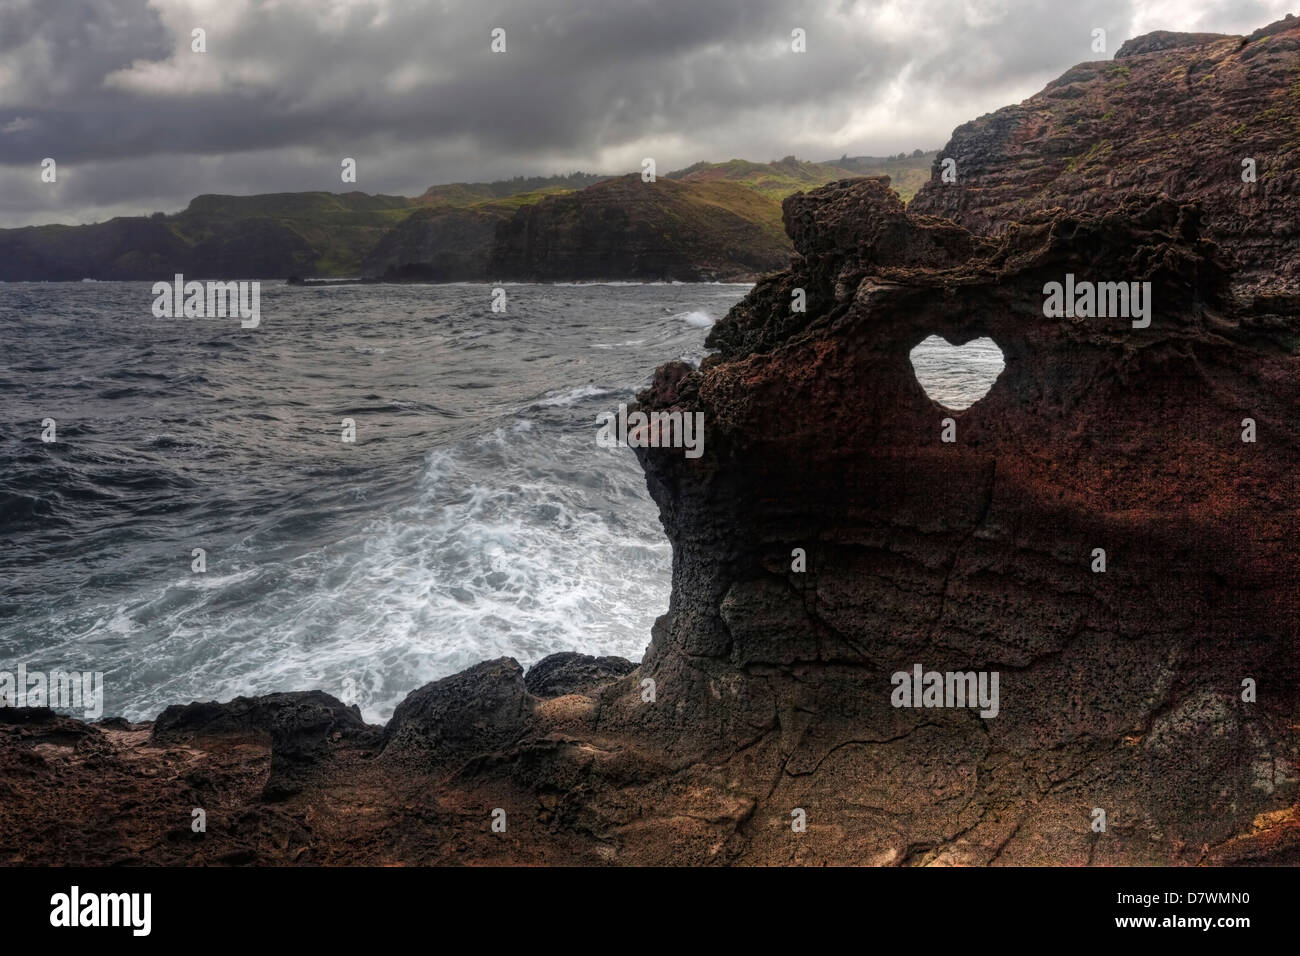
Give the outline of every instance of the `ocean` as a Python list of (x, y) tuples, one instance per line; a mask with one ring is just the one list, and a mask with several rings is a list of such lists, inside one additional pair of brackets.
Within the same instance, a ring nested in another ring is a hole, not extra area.
[[(358, 704), (367, 720), (382, 722), (412, 689), (486, 659), (512, 655), (525, 666), (559, 650), (641, 659), (653, 620), (667, 609), (671, 553), (632, 450), (597, 446), (596, 417), (631, 399), (665, 360), (700, 361), (708, 328), (748, 291), (748, 285), (506, 285), (506, 312), (493, 312), (491, 286), (476, 285), (261, 286), (261, 325), (245, 330), (237, 318), (155, 319), (150, 283), (0, 284), (0, 669), (103, 671), (104, 713), (149, 720), (170, 703), (317, 688)], [(1002, 363), (992, 342), (954, 353), (933, 339), (912, 356), (932, 395), (955, 408), (975, 399)], [(345, 418), (355, 425), (355, 441), (343, 441)]]

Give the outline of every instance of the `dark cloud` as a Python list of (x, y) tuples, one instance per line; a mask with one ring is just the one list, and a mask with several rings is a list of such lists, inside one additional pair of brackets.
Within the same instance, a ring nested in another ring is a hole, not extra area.
[[(278, 0), (4, 0), (0, 8), (0, 226), (42, 221), (78, 222), (118, 214), (178, 209), (196, 193), (339, 189), (339, 160), (355, 156), (365, 191), (414, 194), (432, 183), (584, 169), (603, 172), (634, 169), (649, 155), (666, 171), (702, 159), (770, 159), (792, 153), (809, 158), (939, 147), (957, 123), (1028, 95), (1076, 62), (1111, 54), (1126, 37), (1152, 28), (1246, 31), (1282, 15), (1284, 7), (1269, 0), (1218, 4), (1204, 0), (1110, 0), (1064, 5), (1046, 0), (901, 0), (850, 2), (827, 0)], [(41, 184), (38, 163), (48, 155), (59, 162), (59, 184)], [(190, 30), (206, 29), (208, 53), (190, 52)], [(507, 53), (490, 53), (490, 31), (506, 29)], [(791, 53), (790, 32), (806, 30), (808, 53)], [(1090, 50), (1095, 27), (1107, 30), (1108, 53)]]

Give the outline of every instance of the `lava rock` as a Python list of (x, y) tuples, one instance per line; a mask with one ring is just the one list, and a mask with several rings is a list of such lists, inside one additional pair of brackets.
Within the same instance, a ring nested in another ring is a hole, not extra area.
[(384, 731), (385, 755), (420, 752), (437, 764), (452, 761), (507, 745), (519, 737), (535, 702), (524, 684), (522, 667), (513, 658), (501, 658), (479, 664), (455, 675), (428, 684), (411, 693), (398, 705)]
[(542, 659), (530, 668), (524, 678), (525, 686), (529, 692), (540, 698), (549, 698), (572, 694), (586, 694), (635, 670), (637, 665), (628, 659), (612, 656), (596, 657), (573, 652), (559, 652)]
[(272, 694), (254, 698), (240, 697), (226, 703), (204, 702), (169, 706), (154, 721), (152, 737), (159, 742), (225, 733), (266, 732), (271, 738), (271, 769), (262, 797), (268, 801), (280, 800), (299, 792), (317, 764), (329, 754), (331, 743), (337, 740), (377, 736), (377, 729), (365, 724), (356, 705), (349, 706), (321, 691)]

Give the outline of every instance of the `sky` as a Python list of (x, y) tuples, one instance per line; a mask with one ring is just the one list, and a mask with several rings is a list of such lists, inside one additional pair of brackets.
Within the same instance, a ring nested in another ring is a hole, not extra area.
[[(1111, 57), (1124, 40), (1156, 29), (1245, 34), (1300, 8), (1298, 0), (553, 0), (0, 0), (0, 226), (100, 221), (115, 216), (181, 211), (196, 194), (323, 190), (416, 195), (432, 184), (572, 172), (631, 173), (649, 156), (661, 173), (702, 160), (822, 159), (941, 148), (957, 124), (1026, 98), (1079, 61)], [(356, 160), (356, 185), (341, 182), (342, 159)], [(57, 182), (42, 182), (41, 163), (54, 158)], [(1093, 51), (1095, 29), (1105, 30), (1105, 52)], [(806, 52), (792, 50), (794, 30), (803, 30)], [(504, 31), (504, 52), (492, 51), (494, 29)], [(203, 29), (206, 52), (193, 51), (195, 29)]]

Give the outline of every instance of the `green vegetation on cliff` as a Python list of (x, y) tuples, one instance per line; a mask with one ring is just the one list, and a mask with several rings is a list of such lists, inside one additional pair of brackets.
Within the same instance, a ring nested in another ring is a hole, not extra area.
[(737, 159), (719, 163), (700, 162), (681, 170), (668, 173), (668, 178), (691, 182), (729, 181), (741, 184), (778, 201), (796, 193), (810, 190), (834, 181), (859, 176), (889, 175), (893, 187), (904, 201), (908, 201), (928, 178), (936, 153), (917, 150), (908, 156), (888, 157), (848, 157), (826, 162), (803, 161), (791, 156), (766, 164)]
[[(278, 193), (247, 196), (200, 195), (180, 214), (122, 218), (87, 226), (45, 226), (0, 230), (0, 280), (158, 280), (179, 271), (193, 278), (244, 278), (386, 276), (448, 281), (487, 278), (491, 262), (516, 262), (530, 274), (554, 272), (497, 248), (497, 236), (518, 217), (542, 203), (597, 191), (573, 208), (602, 206), (608, 215), (611, 195), (627, 206), (611, 220), (626, 239), (637, 215), (651, 216), (637, 232), (638, 243), (653, 235), (659, 249), (643, 248), (641, 261), (620, 273), (599, 227), (589, 224), (573, 235), (599, 252), (602, 268), (622, 275), (665, 267), (671, 276), (738, 274), (739, 264), (752, 259), (756, 275), (780, 248), (784, 256), (790, 247), (781, 224), (780, 201), (789, 195), (853, 176), (888, 174), (905, 201), (928, 176), (934, 154), (917, 152), (906, 158), (855, 157), (820, 163), (788, 158), (765, 164), (739, 160), (697, 164), (659, 178), (689, 187), (686, 191), (651, 191), (661, 202), (638, 206), (636, 191), (604, 190), (608, 183), (625, 180), (585, 173), (432, 186), (418, 197), (320, 192)], [(585, 253), (576, 249), (554, 254), (577, 268)], [(731, 244), (736, 240), (758, 243), (751, 256)]]
[(550, 197), (519, 212), (497, 228), (488, 272), (495, 278), (538, 281), (624, 279), (633, 280), (745, 280), (785, 265), (793, 251), (782, 225), (781, 206), (776, 200), (738, 183), (721, 181), (699, 182), (660, 178), (654, 183), (643, 182), (639, 174), (631, 174), (572, 193)]

